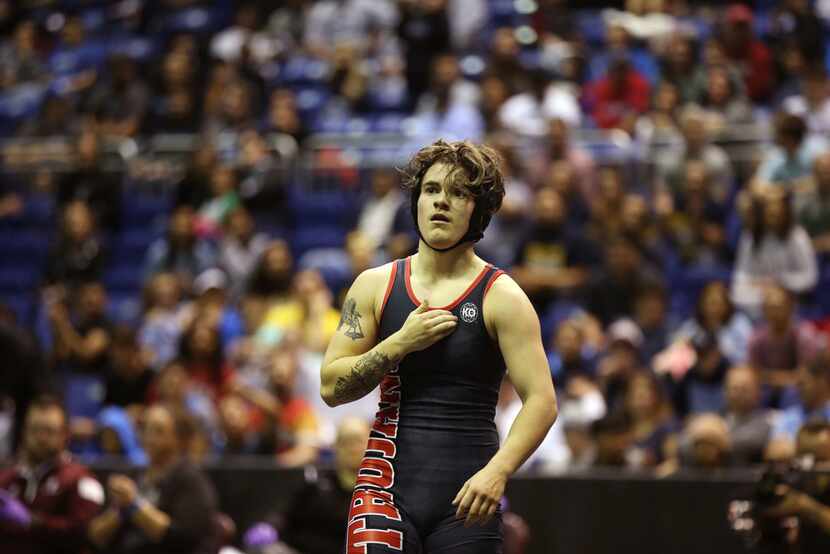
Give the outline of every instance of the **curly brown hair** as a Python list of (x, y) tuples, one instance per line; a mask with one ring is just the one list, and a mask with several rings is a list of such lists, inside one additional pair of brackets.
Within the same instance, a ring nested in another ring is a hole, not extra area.
[(501, 169), (503, 162), (501, 155), (494, 149), (484, 144), (475, 144), (469, 141), (447, 142), (441, 139), (419, 150), (402, 170), (402, 186), (410, 192), (410, 206), (414, 222), (417, 230), (417, 201), (420, 194), (421, 184), (424, 174), (436, 163), (446, 163), (454, 167), (450, 175), (456, 183), (465, 187), (475, 198), (476, 207), (471, 218), (469, 230), (461, 242), (469, 240), (476, 241), (480, 239), (491, 218), (500, 208), (505, 194), (504, 179)]

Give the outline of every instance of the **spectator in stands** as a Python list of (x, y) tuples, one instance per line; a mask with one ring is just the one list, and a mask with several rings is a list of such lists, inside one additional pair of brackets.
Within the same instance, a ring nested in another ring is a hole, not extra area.
[(586, 342), (585, 331), (577, 318), (562, 321), (556, 329), (548, 354), (549, 365), (555, 382), (565, 386), (571, 378), (581, 377), (593, 380), (596, 376), (596, 354)]
[(440, 99), (448, 93), (450, 102), (467, 104), (473, 106), (479, 103), (480, 95), (480, 90), (477, 84), (464, 78), (459, 67), (459, 62), (455, 54), (451, 52), (439, 53), (433, 60), (430, 77), (429, 89), (422, 94), (418, 101), (417, 111), (434, 111)]
[(152, 356), (151, 364), (157, 369), (166, 364), (177, 356), (179, 340), (183, 330), (187, 327), (194, 314), (192, 308), (182, 301), (181, 285), (175, 274), (170, 272), (161, 272), (152, 276), (144, 287), (143, 300), (143, 316), (138, 336), (141, 347)]
[[(518, 154), (509, 141), (494, 137), (489, 139), (489, 144), (501, 154), (503, 162), (502, 167), (506, 193), (500, 210), (492, 218), (486, 235), (478, 244), (485, 256), (498, 266), (509, 267), (512, 262), (527, 231), (533, 198), (531, 187), (525, 182)], [(570, 190), (561, 193), (564, 201), (570, 204), (570, 197), (579, 193)]]
[(200, 131), (201, 123), (198, 101), (193, 91), (185, 87), (180, 87), (152, 99), (152, 104), (149, 109), (142, 129), (145, 134), (194, 134)]
[(16, 135), (22, 138), (42, 138), (53, 137), (66, 134), (73, 135), (79, 135), (82, 127), (82, 119), (75, 109), (68, 94), (48, 93), (40, 109), (36, 118), (26, 118), (16, 130)]
[(333, 306), (333, 297), (318, 271), (311, 269), (299, 271), (294, 278), (290, 296), (273, 306), (266, 314), (263, 327), (271, 329), (280, 334), (292, 331), (300, 332), (304, 345), (312, 351), (323, 352), (330, 338), (334, 334), (341, 316)]
[(578, 127), (581, 120), (581, 111), (578, 104), (576, 92), (567, 84), (553, 81), (551, 76), (545, 69), (535, 69), (530, 72), (530, 85), (527, 90), (511, 96), (502, 106), (499, 113), (499, 119), (502, 127), (519, 135), (542, 136), (547, 133), (549, 121), (554, 118), (560, 119), (570, 126)]
[(798, 221), (805, 229), (812, 239), (813, 248), (823, 261), (830, 252), (830, 150), (818, 156), (813, 165), (812, 178), (804, 190), (796, 190), (795, 202)]
[(240, 204), (238, 188), (238, 176), (234, 168), (229, 165), (221, 164), (215, 168), (210, 180), (210, 195), (198, 209), (195, 222), (197, 236), (218, 238), (227, 219), (229, 213), (235, 210)]
[(267, 217), (278, 225), (287, 226), (289, 221), (286, 183), (284, 178), (288, 173), (286, 165), (291, 159), (283, 159), (274, 154), (264, 136), (252, 128), (240, 132), (238, 139), (238, 153), (236, 161), (236, 170), (239, 180), (238, 192), (241, 199), (254, 214)]
[(480, 84), (480, 102), (478, 107), (483, 117), (487, 133), (497, 132), (501, 128), (500, 113), (504, 104), (510, 96), (510, 90), (505, 80), (499, 75), (489, 72), (482, 77)]
[(265, 418), (264, 433), (264, 442), (276, 456), (277, 461), (282, 465), (289, 467), (302, 466), (314, 462), (318, 456), (319, 440), (319, 425), (317, 417), (311, 405), (296, 393), (296, 389), (300, 360), (300, 351), (289, 341), (284, 341), (271, 351), (267, 369), (269, 380), (265, 394), (254, 388), (244, 386), (237, 387), (237, 391), (254, 404), (262, 413)]
[(386, 30), (391, 30), (398, 20), (398, 6), (382, 2), (367, 2), (363, 0), (348, 0), (344, 1), (324, 0), (313, 5), (307, 15), (304, 39), (306, 48), (312, 55), (327, 60), (331, 60), (337, 47), (346, 44), (352, 44), (360, 49), (364, 47), (370, 29), (374, 24)]
[(68, 434), (67, 416), (61, 404), (52, 397), (44, 396), (36, 399), (30, 406), (26, 414), (23, 442), (15, 465), (0, 471), (0, 536), (4, 551), (10, 554), (71, 553), (87, 553), (86, 533), (87, 525), (104, 505), (104, 489), (85, 467), (75, 462), (66, 450)]
[(0, 303), (0, 350), (3, 354), (4, 369), (0, 374), (0, 402), (5, 403), (5, 408), (0, 409), (0, 420), (5, 419), (8, 425), (5, 438), (0, 432), (0, 463), (16, 449), (21, 439), (25, 414), (32, 400), (37, 396), (53, 388), (52, 375), (48, 369), (41, 349), (32, 335), (19, 324), (15, 313), (4, 305)]
[(654, 89), (649, 110), (637, 120), (635, 130), (636, 137), (647, 145), (661, 145), (677, 141), (680, 137), (678, 126), (678, 115), (680, 104), (680, 93), (676, 86), (668, 81), (661, 81)]
[(215, 490), (206, 476), (189, 461), (185, 455), (187, 444), (193, 436), (193, 423), (186, 416), (160, 404), (148, 409), (143, 432), (142, 441), (150, 462), (147, 470), (137, 482), (121, 473), (109, 476), (107, 487), (109, 500), (109, 507), (89, 524), (89, 537), (96, 546), (114, 554), (166, 553), (197, 554), (214, 551), (217, 531), (214, 521), (217, 503)]
[(722, 417), (714, 413), (704, 413), (695, 416), (689, 423), (685, 430), (683, 439), (688, 441), (691, 451), (689, 456), (688, 465), (694, 468), (712, 470), (723, 468), (732, 464), (732, 441), (727, 424)]
[(289, 89), (276, 88), (272, 93), (269, 100), (268, 109), (263, 127), (263, 131), (286, 134), (294, 138), (298, 143), (302, 143), (309, 133), (306, 123), (298, 110), (295, 94)]
[(573, 142), (571, 138), (571, 129), (565, 121), (559, 118), (554, 118), (549, 122), (547, 137), (547, 148), (528, 162), (528, 174), (532, 185), (538, 186), (545, 182), (550, 173), (550, 165), (559, 161), (567, 162), (573, 171), (577, 190), (582, 194), (584, 203), (590, 206), (598, 190), (598, 181), (595, 163), (589, 152)]
[(609, 326), (605, 340), (606, 345), (605, 350), (598, 362), (596, 368), (597, 380), (610, 411), (621, 410), (624, 405), (625, 392), (632, 377), (643, 370), (641, 350), (644, 339), (642, 332), (636, 324), (631, 319), (620, 319)]
[(570, 231), (565, 225), (567, 221), (567, 208), (559, 194), (550, 188), (538, 190), (534, 203), (534, 220), (517, 248), (511, 272), (513, 276), (526, 292), (538, 311), (542, 313), (557, 299), (576, 290), (586, 282), (590, 263), (590, 247), (585, 240)]
[(103, 247), (98, 236), (94, 216), (88, 205), (81, 201), (73, 201), (64, 208), (62, 213), (60, 234), (56, 243), (51, 247), (45, 271), (45, 280), (47, 284), (65, 286), (71, 291), (83, 282), (100, 278), (104, 257)]
[(795, 312), (795, 299), (787, 290), (779, 286), (771, 285), (764, 290), (763, 303), (763, 322), (755, 330), (750, 340), (748, 361), (751, 366), (760, 372), (761, 381), (765, 388), (765, 402), (768, 406), (785, 408), (794, 401), (795, 391), (793, 387), (798, 380), (797, 369), (810, 361), (822, 345), (820, 338), (815, 334), (807, 323), (798, 321)]
[(235, 456), (258, 455), (269, 453), (263, 450), (261, 436), (259, 430), (255, 428), (249, 404), (238, 394), (228, 394), (218, 403), (219, 429), (222, 436), (219, 452), (224, 459)]
[(806, 69), (800, 79), (799, 85), (800, 91), (784, 99), (782, 105), (783, 110), (789, 113), (797, 114), (805, 119), (810, 133), (826, 136), (830, 129), (830, 85), (828, 81), (827, 70), (821, 66), (814, 68)]
[(634, 69), (626, 56), (618, 55), (609, 61), (607, 72), (604, 76), (593, 82), (588, 84), (585, 93), (585, 102), (588, 106), (595, 124), (602, 129), (621, 129), (632, 135), (638, 117), (647, 111), (650, 94), (650, 87), (645, 77)]
[(724, 407), (724, 389), (723, 384), (729, 366), (728, 361), (721, 352), (718, 343), (717, 336), (704, 332), (692, 339), (691, 344), (694, 349), (696, 360), (690, 369), (678, 380), (670, 383), (673, 404), (675, 413), (678, 417), (683, 418), (690, 414), (697, 414), (705, 412), (720, 412)]
[(700, 98), (700, 103), (706, 112), (706, 126), (710, 135), (717, 137), (727, 137), (734, 132), (734, 126), (751, 123), (753, 119), (751, 105), (741, 89), (734, 86), (728, 66), (717, 64), (708, 66), (705, 70), (704, 79), (704, 86)]
[(205, 115), (203, 130), (212, 135), (228, 132), (238, 132), (245, 127), (249, 127), (255, 124), (256, 97), (251, 85), (235, 75), (232, 75), (227, 83), (220, 81), (211, 83), (211, 89), (208, 94), (212, 92), (220, 96), (211, 103), (206, 102), (204, 115)]
[[(88, 282), (79, 287), (76, 298), (62, 300), (58, 299), (46, 306), (53, 336), (53, 358), (60, 367), (69, 371), (106, 376), (109, 364), (109, 351), (112, 340), (112, 327), (107, 315), (107, 296), (104, 286), (99, 282)], [(71, 313), (68, 304), (71, 300), (73, 304)]]
[(206, 321), (196, 319), (182, 336), (180, 347), (180, 358), (190, 381), (204, 388), (214, 399), (218, 399), (225, 393), (234, 376), (233, 368), (226, 362), (219, 330)]
[(221, 269), (213, 268), (202, 273), (194, 280), (192, 289), (194, 296), (194, 319), (219, 329), (222, 350), (226, 351), (232, 344), (244, 334), (244, 322), (234, 303), (232, 303), (228, 293), (228, 280), (226, 275)]
[(790, 189), (803, 183), (810, 174), (817, 157), (830, 149), (830, 145), (825, 138), (817, 135), (809, 135), (806, 121), (802, 117), (781, 112), (777, 115), (775, 121), (775, 140), (776, 146), (766, 152), (753, 178), (752, 186), (757, 189), (766, 186), (778, 186)]
[(384, 245), (390, 236), (395, 215), (403, 200), (397, 174), (392, 168), (381, 168), (372, 172), (371, 181), (371, 195), (363, 204), (358, 220), (357, 229), (370, 239), (375, 247)]
[(230, 211), (224, 225), (224, 232), (219, 248), (219, 264), (228, 276), (230, 293), (232, 298), (237, 299), (241, 296), (248, 279), (253, 272), (256, 264), (269, 245), (270, 239), (263, 233), (256, 233), (255, 222), (249, 211), (243, 205), (239, 205)]
[[(202, 436), (196, 436), (186, 450), (192, 453), (196, 446), (209, 451), (213, 444), (213, 438), (218, 435), (217, 424), (218, 420), (215, 399), (207, 388), (191, 379), (183, 362), (179, 360), (174, 360), (162, 367), (148, 395), (148, 405), (158, 403), (190, 415), (196, 423), (197, 430)], [(204, 434), (208, 435), (207, 443), (202, 445), (194, 445), (198, 438), (204, 439)]]
[(626, 466), (626, 453), (632, 441), (631, 423), (626, 414), (618, 412), (612, 412), (591, 424), (591, 433), (596, 445), (596, 451), (593, 461), (593, 467), (615, 467), (620, 468)]
[(34, 20), (26, 19), (17, 23), (12, 37), (0, 46), (0, 90), (7, 90), (20, 84), (42, 81), (47, 75), (46, 69), (37, 48), (37, 28)]
[(764, 449), (769, 437), (771, 428), (771, 418), (768, 412), (760, 407), (761, 389), (757, 371), (747, 366), (734, 366), (726, 375), (724, 393), (726, 403), (724, 415), (732, 441), (732, 454), (734, 462), (738, 465), (748, 465), (762, 462)]
[(96, 220), (101, 227), (110, 231), (117, 230), (120, 224), (121, 188), (121, 174), (105, 171), (102, 166), (100, 137), (90, 130), (85, 130), (77, 137), (75, 159), (77, 164), (73, 170), (63, 176), (58, 182), (57, 197), (59, 206), (65, 206), (74, 200), (80, 200), (87, 203), (94, 214)]
[(723, 202), (733, 185), (733, 172), (730, 160), (723, 148), (711, 142), (709, 131), (706, 126), (706, 113), (697, 106), (687, 106), (680, 115), (680, 122), (682, 133), (682, 141), (679, 148), (671, 150), (657, 159), (657, 169), (661, 185), (666, 186), (675, 194), (681, 190), (688, 162), (695, 160), (703, 163), (712, 186), (711, 195), (716, 202)]
[(643, 332), (644, 336), (644, 342), (642, 348), (642, 352), (644, 360), (650, 360), (667, 346), (674, 328), (673, 319), (669, 313), (669, 300), (668, 291), (662, 286), (657, 284), (653, 287), (642, 290), (634, 301), (634, 320)]
[(664, 80), (673, 84), (676, 88), (682, 105), (695, 99), (695, 85), (694, 80), (696, 56), (696, 46), (694, 37), (690, 33), (674, 32), (669, 40), (664, 57), (660, 60), (661, 64), (660, 75)]
[(447, 2), (443, 0), (434, 0), (427, 2), (404, 1), (398, 3), (400, 18), (397, 24), (396, 32), (404, 48), (405, 71), (409, 98), (416, 102), (427, 89), (430, 82), (429, 76), (436, 57), (440, 54), (451, 50), (449, 20), (447, 10)]
[(632, 241), (643, 254), (645, 261), (649, 264), (659, 268), (664, 265), (665, 248), (664, 241), (654, 213), (643, 195), (635, 193), (625, 194), (622, 201), (617, 230), (612, 225), (605, 229), (606, 237), (611, 236), (616, 232)]
[(631, 240), (623, 237), (612, 238), (604, 246), (605, 252), (603, 268), (591, 278), (586, 295), (588, 311), (600, 319), (604, 326), (619, 318), (632, 316), (634, 312), (634, 301), (642, 291), (653, 286), (661, 281), (660, 277), (645, 266), (642, 253)]
[(685, 162), (684, 175), (676, 182), (674, 191), (658, 193), (657, 209), (658, 217), (663, 232), (673, 247), (674, 253), (685, 266), (700, 267), (719, 267), (724, 266), (731, 261), (725, 226), (727, 215), (726, 206), (717, 200), (716, 185), (708, 172), (706, 164), (701, 160), (693, 159)]
[(752, 211), (745, 222), (738, 246), (732, 286), (733, 302), (752, 316), (758, 316), (761, 308), (763, 287), (770, 284), (778, 283), (794, 294), (803, 294), (813, 289), (818, 279), (816, 255), (809, 237), (803, 227), (794, 222), (789, 195), (779, 191), (770, 191), (755, 201)]
[(592, 239), (598, 242), (617, 236), (621, 234), (623, 205), (627, 194), (625, 178), (622, 167), (610, 165), (601, 168), (598, 175), (598, 185), (595, 193), (589, 196), (589, 206), (591, 217), (587, 230)]
[(632, 375), (628, 381), (625, 392), (624, 409), (631, 423), (632, 442), (625, 454), (628, 467), (651, 467), (661, 464), (671, 453), (671, 445), (675, 428), (670, 405), (659, 381), (649, 373), (642, 372)]
[(748, 347), (752, 330), (752, 322), (746, 315), (736, 309), (729, 296), (727, 285), (720, 281), (712, 281), (706, 284), (698, 297), (693, 317), (686, 320), (680, 327), (672, 340), (691, 340), (696, 336), (702, 333), (711, 333), (716, 335), (720, 352), (727, 358), (732, 365), (740, 364), (747, 360), (748, 352)]
[[(807, 363), (797, 369), (797, 383), (799, 398), (798, 404), (794, 405), (779, 413), (774, 420), (771, 433), (771, 443), (782, 442), (794, 443), (800, 426), (813, 419), (830, 420), (830, 359), (824, 350)], [(768, 449), (774, 445), (770, 444)]]
[(129, 137), (136, 135), (142, 127), (142, 123), (150, 103), (150, 91), (146, 84), (139, 77), (137, 63), (125, 55), (119, 54), (111, 57), (108, 62), (108, 71), (99, 78), (86, 99), (85, 109), (93, 116), (98, 131), (104, 136)]
[(725, 21), (721, 39), (728, 57), (734, 64), (742, 68), (746, 89), (751, 99), (756, 102), (761, 102), (767, 99), (772, 91), (775, 81), (772, 57), (766, 45), (755, 37), (753, 33), (753, 13), (745, 4), (733, 4), (726, 10)]
[(269, 36), (258, 29), (264, 15), (261, 8), (256, 4), (251, 3), (238, 6), (232, 25), (219, 32), (211, 38), (210, 49), (212, 56), (230, 63), (239, 63), (244, 56), (249, 56), (257, 64), (264, 64), (272, 59), (276, 51), (276, 47)]
[(119, 326), (113, 330), (112, 345), (110, 351), (110, 366), (106, 381), (105, 388), (104, 405), (124, 408), (137, 421), (146, 403), (151, 385), (156, 375), (148, 362), (150, 356), (139, 344), (137, 334), (134, 330), (126, 326)]
[(283, 541), (299, 551), (308, 554), (325, 554), (342, 551), (345, 543), (345, 529), (354, 485), (369, 435), (369, 427), (367, 421), (354, 417), (346, 417), (339, 423), (334, 448), (334, 469), (321, 469), (307, 476), (307, 483), (294, 496), (285, 513), (285, 523), (281, 530)]
[(264, 297), (270, 300), (284, 299), (290, 291), (294, 273), (294, 261), (288, 246), (283, 240), (274, 240), (261, 256), (250, 279), (247, 290), (248, 294)]
[(177, 183), (174, 203), (177, 208), (183, 205), (187, 205), (195, 210), (205, 202), (210, 194), (210, 179), (217, 165), (217, 152), (212, 141), (203, 139), (193, 149), (183, 178)]
[(568, 207), (569, 221), (568, 226), (576, 226), (586, 224), (590, 218), (590, 208), (580, 187), (580, 180), (575, 167), (571, 162), (564, 160), (558, 160), (550, 164), (548, 175), (542, 186), (551, 188), (558, 192)]
[(510, 91), (515, 92), (528, 88), (526, 72), (520, 61), (521, 48), (516, 38), (514, 28), (503, 26), (495, 29), (492, 35), (488, 57), (489, 71), (505, 80)]
[(195, 276), (214, 265), (216, 260), (216, 254), (213, 247), (208, 243), (198, 238), (195, 231), (195, 214), (193, 208), (187, 205), (180, 205), (171, 216), (166, 237), (158, 239), (149, 246), (144, 262), (143, 275), (148, 277), (158, 272), (173, 272), (184, 284), (189, 285)]

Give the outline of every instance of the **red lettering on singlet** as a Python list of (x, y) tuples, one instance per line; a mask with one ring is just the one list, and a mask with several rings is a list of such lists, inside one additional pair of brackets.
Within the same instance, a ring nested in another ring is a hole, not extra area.
[(356, 489), (352, 498), (352, 503), (351, 510), (349, 515), (350, 521), (358, 517), (365, 516), (379, 516), (398, 521), (402, 519), (399, 511), (395, 506), (393, 502), (393, 496), (388, 492), (369, 489)]
[(396, 447), (394, 442), (388, 439), (378, 438), (370, 438), (367, 443), (366, 452), (375, 452), (380, 453), (384, 458), (393, 459), (396, 453)]
[(363, 485), (369, 485), (378, 487), (384, 489), (390, 488), (394, 482), (394, 469), (392, 465), (388, 460), (381, 458), (365, 457), (362, 462), (358, 472), (356, 487)]
[(357, 519), (348, 524), (347, 554), (367, 554), (367, 545), (372, 544), (383, 545), (398, 551), (402, 551), (403, 535), (401, 531), (388, 529), (384, 530), (374, 529), (366, 529), (366, 519)]
[(373, 430), (388, 438), (396, 438), (397, 436), (399, 409), (397, 405), (381, 409), (376, 414), (376, 418), (373, 426)]

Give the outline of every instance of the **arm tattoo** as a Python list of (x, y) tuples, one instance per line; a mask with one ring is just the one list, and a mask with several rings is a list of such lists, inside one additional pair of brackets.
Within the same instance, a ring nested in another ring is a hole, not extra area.
[(358, 358), (348, 375), (339, 377), (336, 382), (334, 391), (335, 397), (340, 403), (349, 402), (361, 398), (373, 390), (387, 373), (397, 365), (399, 358), (393, 358), (382, 352), (370, 351)]
[(346, 328), (344, 334), (353, 340), (364, 338), (364, 334), (360, 322), (361, 315), (357, 309), (355, 300), (352, 298), (348, 298), (345, 302), (340, 320), (337, 329), (340, 330), (345, 324)]

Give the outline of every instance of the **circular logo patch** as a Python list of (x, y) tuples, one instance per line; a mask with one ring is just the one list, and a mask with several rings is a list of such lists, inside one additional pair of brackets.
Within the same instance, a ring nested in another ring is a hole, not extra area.
[(460, 312), (460, 316), (463, 321), (467, 323), (471, 323), (475, 321), (477, 317), (478, 313), (478, 308), (474, 303), (470, 302), (465, 302), (461, 307)]

